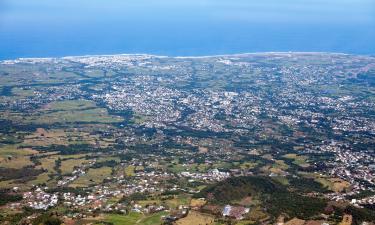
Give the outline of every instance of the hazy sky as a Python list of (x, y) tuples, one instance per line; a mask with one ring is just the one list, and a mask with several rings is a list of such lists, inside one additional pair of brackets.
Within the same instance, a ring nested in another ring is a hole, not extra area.
[[(254, 0), (2, 0), (0, 4), (1, 11), (1, 22), (4, 24), (11, 24), (15, 25), (18, 22), (31, 23), (38, 22), (42, 24), (50, 22), (64, 22), (67, 20), (76, 20), (76, 22), (87, 22), (87, 20), (103, 21), (108, 20), (130, 20), (137, 19), (152, 22), (155, 20), (187, 20), (192, 21), (200, 19), (213, 20), (257, 22), (288, 22), (286, 23), (317, 22), (340, 23), (344, 21), (350, 23), (374, 23), (375, 19), (375, 0), (264, 0), (260, 1)], [(127, 16), (123, 16), (124, 12)]]
[(208, 54), (244, 51), (294, 50), (339, 51), (375, 54), (375, 44), (371, 44), (375, 38), (375, 0), (213, 0), (0, 0), (0, 50), (0, 58), (28, 55), (51, 55), (90, 53), (138, 52), (176, 54)]

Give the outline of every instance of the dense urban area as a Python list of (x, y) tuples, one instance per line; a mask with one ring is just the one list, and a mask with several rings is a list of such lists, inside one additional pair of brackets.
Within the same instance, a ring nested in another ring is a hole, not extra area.
[(79, 225), (84, 224), (107, 225), (134, 224), (154, 225), (161, 224), (196, 225), (219, 224), (340, 225), (361, 224), (366, 225), (375, 224), (375, 57), (322, 53), (261, 53), (208, 57), (168, 57), (148, 55), (120, 55), (21, 59), (0, 61), (0, 224), (52, 224)]

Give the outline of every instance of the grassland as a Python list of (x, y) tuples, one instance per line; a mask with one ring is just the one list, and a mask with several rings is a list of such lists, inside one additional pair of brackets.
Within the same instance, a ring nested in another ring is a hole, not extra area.
[(45, 184), (49, 187), (55, 187), (57, 182), (55, 180), (51, 180), (48, 173), (43, 173), (36, 177), (36, 179), (32, 180), (27, 183), (27, 186), (32, 187), (30, 186), (37, 185)]
[(190, 169), (186, 166), (178, 163), (172, 163), (174, 164), (170, 164), (168, 167), (168, 170), (173, 173), (179, 173), (184, 171), (188, 171)]
[(341, 192), (347, 189), (350, 185), (348, 182), (338, 178), (337, 178), (318, 177), (315, 180), (320, 183), (325, 187), (335, 192)]
[(39, 128), (34, 132), (28, 135), (26, 135), (22, 144), (26, 146), (40, 146), (61, 145), (65, 145), (65, 146), (73, 144), (85, 144), (98, 145), (102, 147), (107, 147), (113, 144), (114, 140), (109, 138), (103, 139), (105, 138), (100, 138), (98, 134), (89, 133), (90, 129), (101, 129), (100, 125), (93, 126), (84, 131), (78, 131), (74, 128), (54, 129), (49, 129)]
[(177, 221), (176, 222), (177, 225), (191, 225), (195, 224), (197, 225), (201, 224), (208, 225), (214, 224), (214, 217), (210, 215), (201, 213), (196, 211), (190, 211), (188, 215), (185, 217)]
[(77, 167), (86, 163), (90, 161), (85, 159), (80, 158), (76, 158), (76, 159), (63, 160), (61, 163), (61, 171), (63, 175), (65, 174), (69, 174), (73, 172), (74, 167)]
[(93, 70), (89, 70), (85, 71), (85, 74), (86, 76), (98, 78), (99, 77), (103, 77), (105, 74), (103, 70), (95, 69), (91, 69)]
[(261, 171), (268, 173), (273, 173), (278, 175), (282, 175), (286, 173), (284, 172), (290, 167), (282, 160), (275, 160), (275, 163), (273, 164), (266, 165), (261, 168)]
[(25, 137), (24, 142), (25, 145), (34, 146), (46, 146), (54, 144), (58, 145), (62, 145), (67, 144), (66, 137), (67, 137), (67, 133), (63, 130), (53, 129), (55, 130), (48, 130), (41, 128), (37, 128), (37, 130), (33, 133)]
[(110, 123), (120, 122), (123, 120), (118, 117), (108, 115), (107, 109), (95, 107), (94, 102), (77, 100), (78, 101), (66, 101), (58, 102), (47, 105), (43, 112), (44, 115), (41, 117), (35, 118), (34, 122), (40, 124), (66, 123), (85, 122)]
[(39, 169), (44, 169), (48, 171), (48, 173), (55, 173), (56, 171), (54, 169), (55, 165), (55, 161), (59, 158), (57, 155), (50, 155), (52, 156), (43, 157), (38, 160), (41, 164), (38, 166), (36, 167)]
[(175, 209), (182, 205), (188, 206), (190, 203), (190, 196), (186, 195), (183, 194), (183, 195), (174, 196), (174, 197), (175, 198), (166, 200), (166, 203), (170, 208)]
[(132, 212), (127, 215), (112, 214), (106, 215), (105, 222), (111, 223), (114, 225), (134, 224), (137, 224), (142, 217), (142, 214), (133, 212)]
[(127, 166), (124, 170), (124, 175), (127, 176), (134, 176), (135, 174), (135, 166), (131, 165)]
[(123, 121), (122, 117), (117, 116), (109, 115), (107, 109), (93, 106), (94, 102), (83, 100), (72, 100), (70, 101), (66, 101), (56, 102), (46, 105), (37, 111), (33, 112), (26, 116), (22, 113), (7, 111), (2, 112), (2, 115), (8, 119), (20, 124), (46, 125), (61, 124), (71, 124), (84, 123), (105, 124), (118, 123)]
[(191, 207), (201, 207), (206, 204), (206, 201), (203, 199), (191, 199), (190, 204)]
[(168, 214), (165, 212), (161, 212), (157, 213), (147, 216), (140, 221), (139, 220), (139, 224), (144, 225), (157, 225), (161, 224), (161, 218), (162, 216), (166, 216)]
[(12, 90), (12, 94), (17, 96), (18, 97), (29, 97), (35, 95), (34, 91), (33, 89), (17, 88), (13, 88)]
[(240, 167), (242, 169), (250, 169), (255, 167), (259, 164), (256, 162), (245, 162), (241, 164)]
[(111, 172), (112, 171), (110, 167), (102, 167), (100, 168), (95, 168), (97, 169), (92, 168), (84, 175), (80, 177), (71, 184), (70, 183), (70, 187), (87, 187), (95, 184), (102, 183), (104, 179), (110, 176)]
[(106, 215), (104, 221), (109, 223), (113, 223), (113, 225), (125, 225), (129, 224), (150, 225), (157, 225), (161, 224), (161, 217), (167, 215), (167, 213), (165, 212), (153, 213), (155, 214), (147, 215), (143, 214), (134, 212), (130, 212), (130, 213), (126, 215), (112, 214)]
[(1, 167), (18, 169), (30, 165), (32, 165), (32, 162), (30, 160), (30, 156), (35, 154), (39, 152), (36, 151), (31, 149), (26, 148), (20, 148), (19, 149), (17, 145), (8, 145), (0, 148), (0, 163)]
[(207, 164), (203, 163), (197, 164), (199, 163), (185, 164), (181, 164), (177, 162), (172, 162), (172, 163), (167, 166), (169, 167), (167, 167), (169, 171), (175, 173), (179, 173), (184, 171), (197, 172), (206, 172), (213, 167)]
[(86, 100), (69, 100), (65, 101), (54, 102), (46, 105), (39, 110), (26, 117), (16, 113), (9, 113), (7, 118), (14, 121), (26, 124), (53, 124), (76, 123), (115, 123), (123, 121), (122, 117), (109, 115), (107, 109), (103, 108), (97, 107), (94, 102)]
[(260, 221), (266, 219), (268, 216), (260, 206), (255, 206), (257, 207), (252, 208), (249, 213), (248, 215), (248, 219), (251, 221)]
[(284, 158), (288, 159), (292, 159), (294, 164), (299, 166), (302, 167), (309, 167), (310, 165), (310, 164), (306, 162), (307, 158), (306, 156), (299, 155), (291, 153), (289, 154), (287, 154), (283, 156)]
[[(8, 86), (21, 85), (27, 84), (30, 85), (34, 85), (38, 84), (38, 85), (58, 83), (69, 83), (73, 81), (81, 80), (82, 78), (81, 76), (75, 73), (66, 71), (48, 71), (43, 70), (37, 65), (23, 65), (2, 65), (1, 70), (6, 74), (0, 77), (0, 88), (4, 83)], [(25, 71), (27, 71), (26, 75), (25, 77)]]
[(137, 116), (136, 114), (133, 118), (133, 122), (137, 124), (142, 124), (148, 120), (148, 117), (146, 116), (137, 114)]
[(323, 187), (335, 192), (341, 192), (346, 190), (350, 187), (350, 183), (346, 181), (339, 178), (335, 178), (324, 175), (319, 174), (315, 174), (300, 172), (301, 175), (307, 178), (309, 178), (313, 179), (317, 182), (323, 185)]

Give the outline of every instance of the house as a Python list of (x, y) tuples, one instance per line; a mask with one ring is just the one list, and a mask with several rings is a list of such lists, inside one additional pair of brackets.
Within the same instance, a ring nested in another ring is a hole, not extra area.
[(248, 213), (250, 209), (242, 206), (234, 206), (226, 205), (223, 210), (222, 215), (226, 217), (230, 217), (236, 219), (236, 220), (240, 220), (243, 219), (245, 214)]
[(232, 208), (230, 205), (226, 205), (223, 210), (222, 215), (225, 216), (229, 216), (230, 214), (230, 212)]

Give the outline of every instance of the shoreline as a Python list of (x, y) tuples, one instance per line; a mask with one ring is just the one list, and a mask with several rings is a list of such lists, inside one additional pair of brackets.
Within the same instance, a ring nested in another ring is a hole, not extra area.
[(238, 57), (250, 55), (286, 55), (290, 54), (297, 55), (317, 55), (321, 54), (340, 55), (344, 55), (348, 56), (350, 55), (354, 56), (375, 57), (374, 55), (360, 54), (356, 54), (337, 52), (316, 52), (314, 51), (310, 52), (288, 51), (289, 52), (281, 51), (280, 52), (274, 51), (269, 52), (247, 52), (243, 53), (223, 54), (212, 55), (192, 56), (175, 56), (161, 55), (142, 53), (131, 53), (111, 54), (107, 54), (97, 55), (98, 54), (89, 55), (91, 54), (83, 55), (64, 56), (58, 57), (22, 57), (11, 59), (0, 59), (0, 62), (7, 62), (21, 60), (50, 60), (65, 59), (84, 58), (107, 57), (123, 56), (134, 57), (153, 57), (157, 58), (186, 59), (202, 59), (206, 58), (229, 57), (233, 57), (237, 56)]

